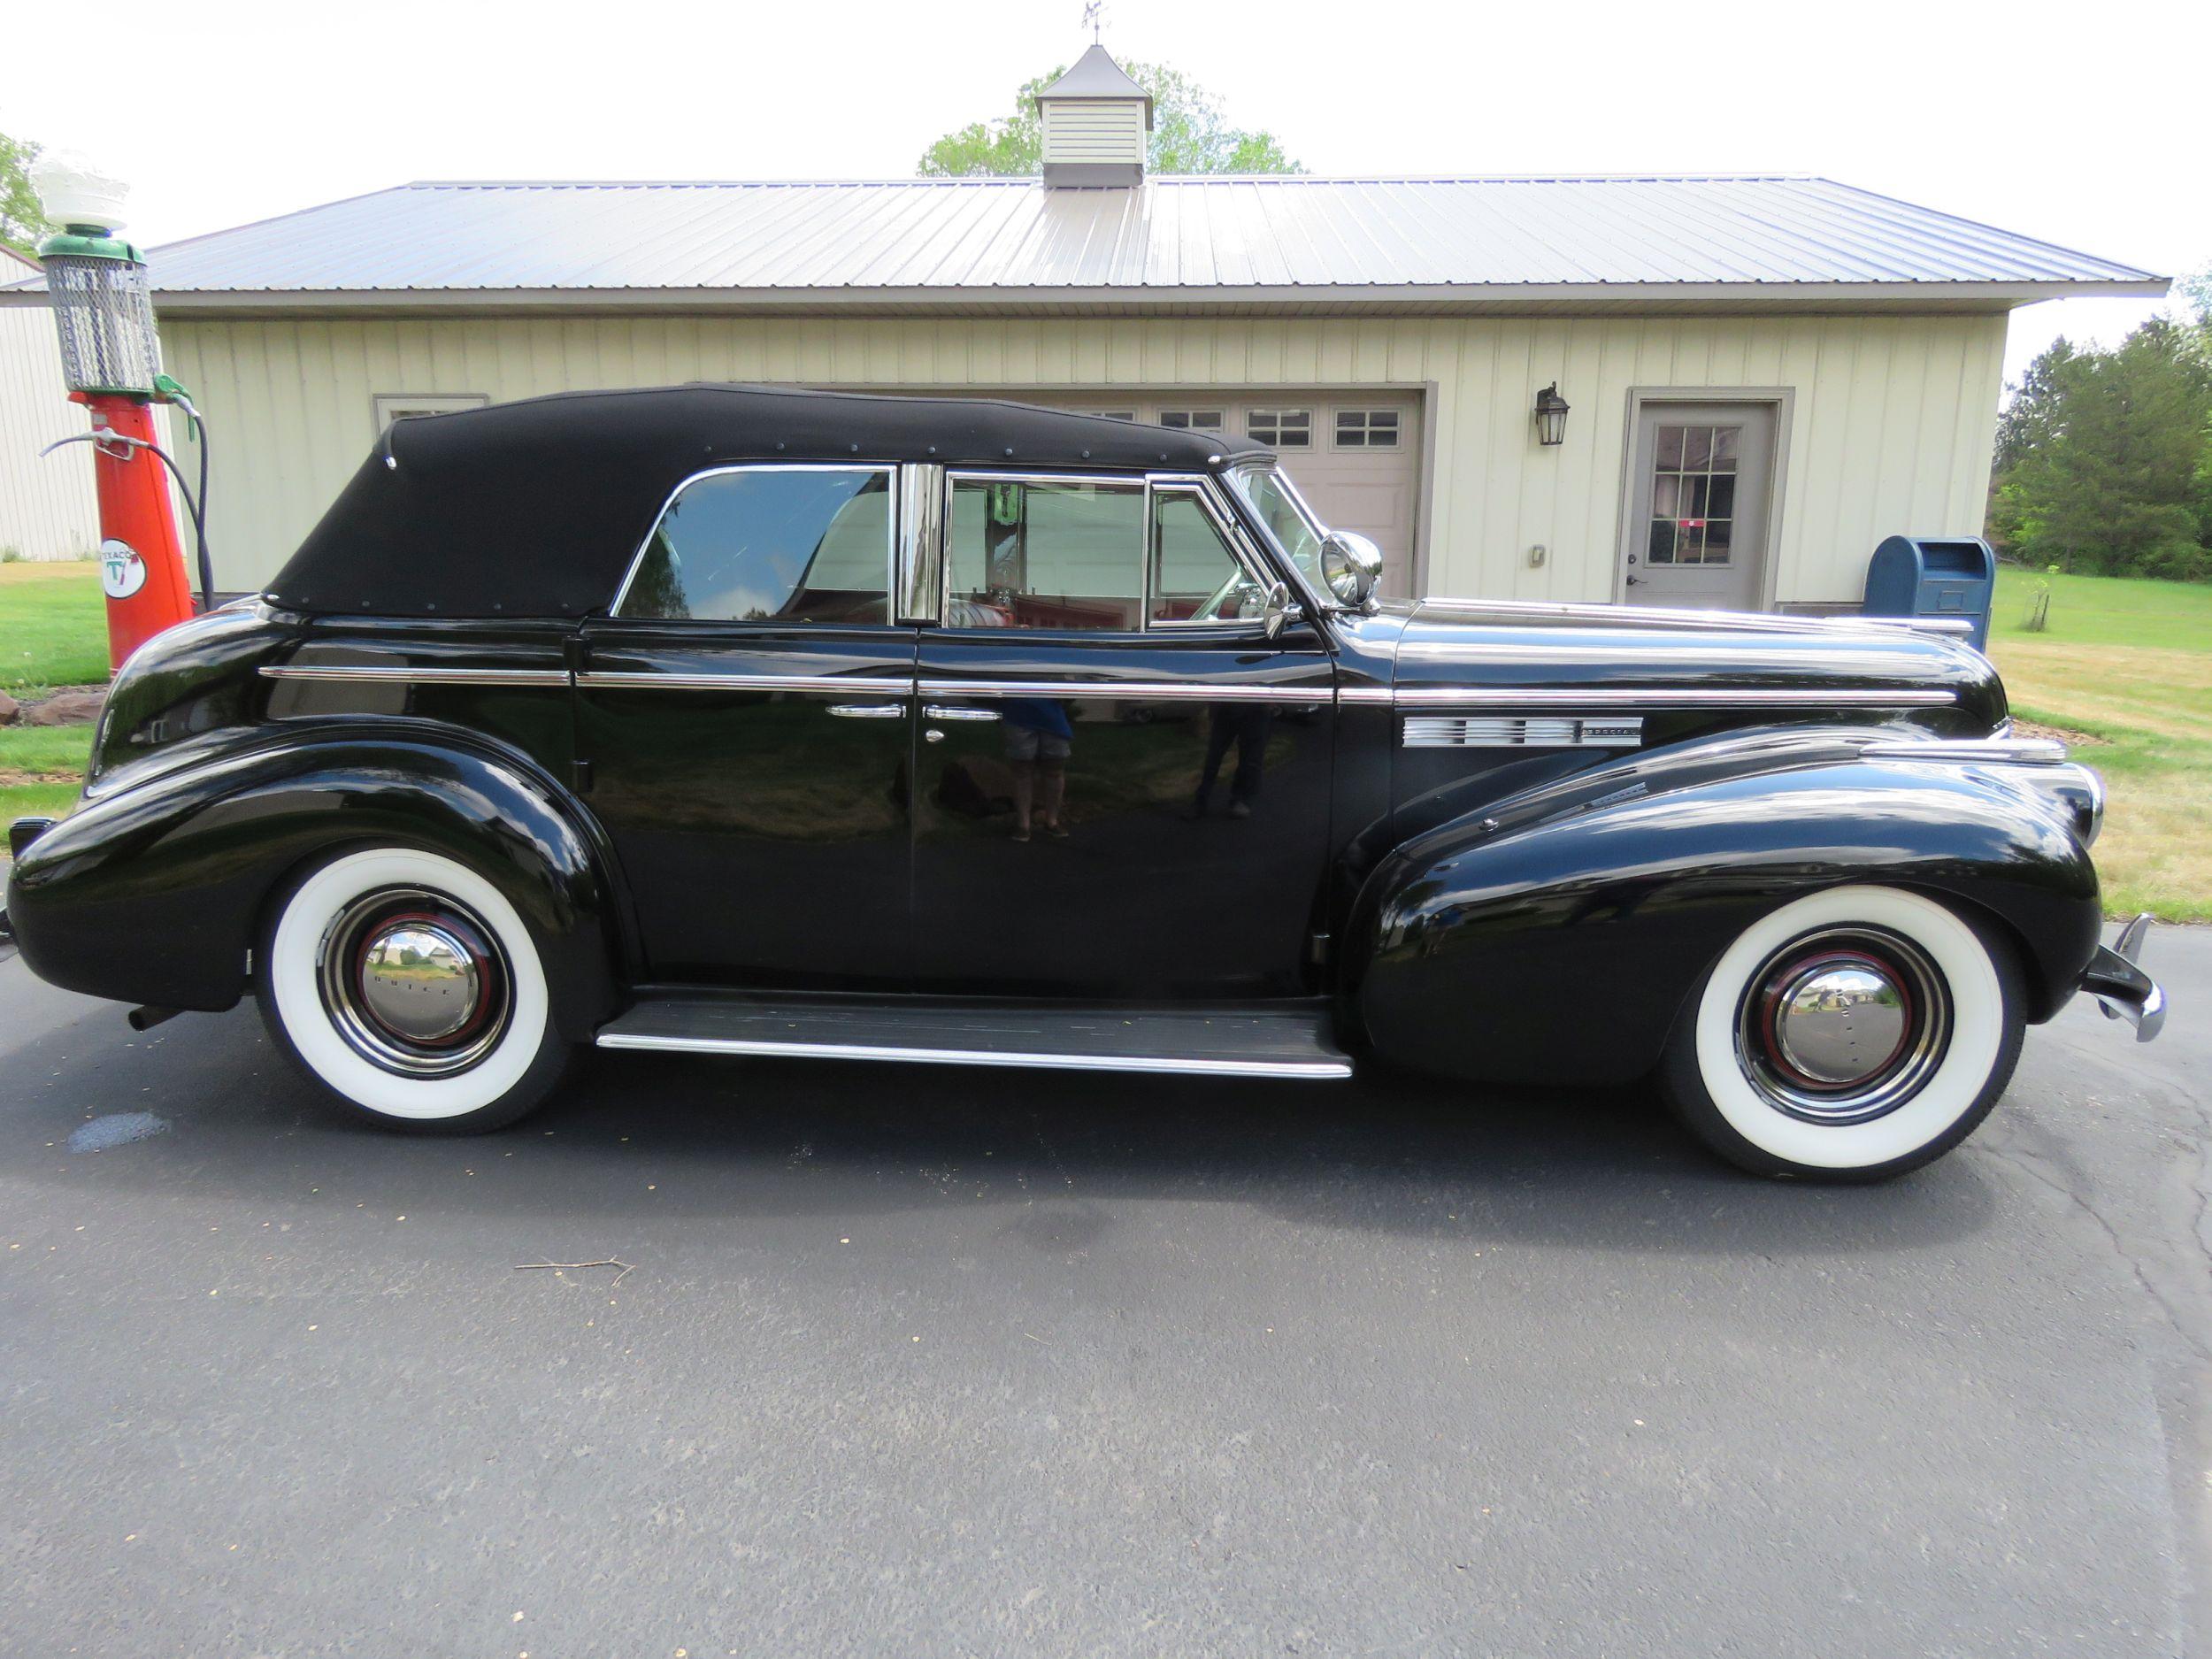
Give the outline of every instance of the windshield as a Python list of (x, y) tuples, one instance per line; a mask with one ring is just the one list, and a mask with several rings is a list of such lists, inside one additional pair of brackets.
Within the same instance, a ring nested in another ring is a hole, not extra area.
[(1325, 529), (1317, 523), (1286, 478), (1267, 467), (1243, 467), (1228, 474), (1232, 486), (1315, 595), (1326, 595), (1331, 590), (1322, 565)]

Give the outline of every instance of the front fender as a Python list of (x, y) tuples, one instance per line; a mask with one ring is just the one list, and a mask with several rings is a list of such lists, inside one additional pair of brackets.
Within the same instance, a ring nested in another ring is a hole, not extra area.
[(480, 871), (513, 901), (544, 955), (559, 1029), (580, 1040), (611, 1013), (616, 994), (612, 952), (619, 936), (608, 861), (595, 823), (552, 780), (523, 757), (450, 732), (400, 731), (358, 725), (270, 736), (265, 730), (136, 787), (95, 797), (36, 840), (14, 867), (7, 911), (27, 965), (50, 983), (94, 995), (188, 1010), (221, 1010), (235, 1004), (247, 986), (247, 961), (271, 896), (290, 873), (350, 845), (406, 844), (443, 853)]
[(2046, 1019), (2072, 994), (2096, 947), (2101, 918), (2094, 866), (2063, 809), (2001, 767), (1939, 767), (1860, 760), (1709, 779), (1690, 787), (1627, 795), (1522, 824), (1505, 814), (1458, 819), (1409, 841), (1374, 871), (1353, 910), (1342, 982), (1347, 1013), (1380, 1056), (1427, 1071), (1504, 1081), (1627, 1082), (1655, 1065), (1685, 998), (1731, 941), (1757, 917), (1809, 890), (1858, 881), (1911, 887), (1997, 918), (2017, 942), (2032, 987), (2030, 1018)]

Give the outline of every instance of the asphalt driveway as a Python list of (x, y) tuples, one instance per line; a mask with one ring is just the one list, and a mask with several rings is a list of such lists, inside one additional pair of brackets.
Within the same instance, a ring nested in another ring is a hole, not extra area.
[(1713, 1166), (1641, 1096), (1469, 1095), (1391, 1079), (1302, 1086), (609, 1056), (547, 1116), (474, 1141), (388, 1139), (328, 1117), (273, 1055), (250, 1008), (132, 1034), (118, 1008), (58, 995), (0, 962), (0, 1650), (12, 1655), (689, 1655), (800, 1653), (2148, 1655), (2203, 1651), (2208, 1485), (2207, 1040), (2193, 1012), (2212, 1002), (2212, 932), (2163, 931), (2150, 949), (2179, 1012), (2149, 1048), (2080, 1005), (2033, 1034), (2008, 1102), (1964, 1150), (1918, 1176), (1870, 1190), (1758, 1183)]

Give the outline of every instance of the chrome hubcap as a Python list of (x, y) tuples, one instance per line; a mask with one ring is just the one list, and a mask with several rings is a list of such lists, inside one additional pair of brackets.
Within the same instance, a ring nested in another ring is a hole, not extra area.
[(358, 898), (334, 920), (321, 941), (318, 968), (323, 1001), (335, 1027), (356, 1051), (381, 1068), (409, 1076), (436, 1077), (467, 1070), (497, 1045), (510, 1014), (510, 975), (490, 931), (454, 900), (421, 889), (387, 889)]
[(433, 1044), (466, 1028), (474, 1019), (481, 1003), (482, 969), (467, 942), (436, 918), (404, 917), (380, 925), (363, 947), (360, 979), (363, 1008), (372, 1019), (403, 1039)]
[(1750, 982), (1738, 1020), (1738, 1055), (1745, 1075), (1770, 1105), (1791, 1117), (1828, 1124), (1864, 1122), (1900, 1107), (1915, 1095), (1940, 1065), (1951, 1027), (1948, 991), (1929, 958), (1908, 940), (1881, 929), (1833, 929), (1796, 940), (1770, 958)]
[(1842, 1087), (1862, 1082), (1893, 1059), (1908, 1029), (1906, 997), (1878, 965), (1840, 961), (1808, 970), (1778, 994), (1775, 1017), (1778, 1054), (1793, 1071), (1825, 1087)]

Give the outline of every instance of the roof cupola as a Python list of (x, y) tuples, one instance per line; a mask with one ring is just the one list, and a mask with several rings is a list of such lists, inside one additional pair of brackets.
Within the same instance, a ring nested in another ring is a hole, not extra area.
[(1153, 98), (1121, 69), (1102, 45), (1094, 42), (1072, 67), (1035, 97), (1041, 121), (1042, 177), (1046, 186), (1133, 186), (1141, 182), (1153, 119)]

